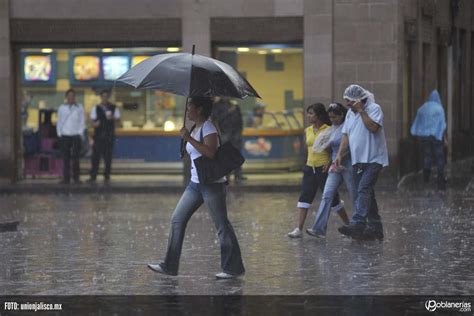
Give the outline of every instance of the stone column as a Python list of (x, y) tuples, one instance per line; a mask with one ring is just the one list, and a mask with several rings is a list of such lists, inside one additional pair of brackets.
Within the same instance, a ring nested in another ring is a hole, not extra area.
[(0, 0), (0, 110), (1, 114), (0, 119), (0, 180), (14, 180), (16, 167), (15, 162), (15, 133), (14, 129), (15, 123), (15, 109), (13, 95), (13, 86), (14, 82), (12, 70), (12, 61), (10, 39), (9, 16), (9, 0)]
[(304, 0), (304, 100), (305, 106), (315, 102), (322, 102), (327, 105), (333, 98), (333, 26), (333, 0)]
[(196, 53), (211, 57), (210, 20), (210, 0), (182, 0), (182, 47), (184, 52), (191, 52), (193, 43), (196, 46)]
[[(183, 52), (192, 52), (192, 45), (196, 45), (195, 53), (206, 56), (211, 57), (210, 19), (210, 4), (211, 0), (182, 0), (182, 44)], [(183, 160), (183, 182), (185, 185), (189, 182), (191, 175), (190, 173), (191, 165), (190, 157), (186, 155)], [(186, 125), (189, 128), (191, 124), (187, 121)]]

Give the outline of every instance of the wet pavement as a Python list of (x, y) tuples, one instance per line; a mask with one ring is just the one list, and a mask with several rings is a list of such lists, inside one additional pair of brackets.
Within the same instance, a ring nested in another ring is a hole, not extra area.
[[(161, 259), (165, 251), (171, 213), (179, 197), (178, 193), (130, 194), (82, 194), (0, 195), (1, 212), (0, 221), (15, 219), (21, 221), (17, 232), (0, 232), (0, 295), (32, 294), (39, 295), (128, 294), (243, 294), (248, 295), (277, 294), (364, 294), (471, 295), (474, 291), (473, 247), (474, 235), (474, 192), (460, 188), (452, 189), (442, 193), (432, 190), (378, 190), (378, 201), (385, 228), (384, 242), (358, 242), (342, 237), (335, 229), (341, 224), (338, 218), (331, 216), (326, 242), (306, 235), (300, 240), (289, 239), (285, 234), (295, 227), (298, 192), (275, 193), (241, 192), (230, 189), (228, 200), (229, 216), (239, 239), (247, 272), (244, 278), (217, 282), (213, 274), (219, 272), (220, 256), (216, 232), (206, 208), (202, 207), (191, 219), (186, 232), (179, 277), (170, 277), (157, 274), (147, 269), (146, 264)], [(314, 212), (309, 218), (307, 225), (314, 219)]]

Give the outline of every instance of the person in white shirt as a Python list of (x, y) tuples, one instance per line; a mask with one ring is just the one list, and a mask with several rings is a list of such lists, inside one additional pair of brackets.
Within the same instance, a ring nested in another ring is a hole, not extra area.
[(192, 160), (191, 180), (180, 199), (173, 213), (171, 220), (171, 228), (165, 260), (156, 264), (147, 264), (150, 269), (159, 273), (177, 276), (181, 252), (186, 227), (189, 220), (196, 210), (205, 202), (217, 229), (220, 243), (221, 255), (221, 267), (223, 272), (216, 274), (217, 279), (230, 279), (242, 275), (245, 271), (237, 238), (232, 226), (227, 217), (226, 196), (226, 178), (224, 177), (211, 184), (200, 183), (193, 160), (203, 155), (212, 159), (216, 153), (219, 146), (218, 133), (213, 123), (209, 120), (212, 110), (212, 99), (204, 97), (193, 97), (188, 105), (188, 119), (195, 123), (191, 133), (184, 127), (180, 130), (182, 138), (187, 142), (186, 149)]
[(72, 176), (74, 183), (78, 184), (81, 183), (80, 178), (80, 170), (79, 161), (82, 137), (85, 126), (85, 118), (83, 106), (77, 103), (75, 98), (76, 94), (73, 89), (69, 89), (66, 93), (66, 103), (59, 106), (57, 124), (56, 128), (58, 137), (60, 138), (61, 148), (64, 164), (62, 184), (69, 184), (71, 179), (71, 159), (72, 161)]
[(345, 153), (350, 150), (353, 168), (354, 196), (355, 209), (349, 225), (340, 227), (339, 232), (355, 239), (370, 240), (384, 240), (383, 228), (375, 196), (374, 188), (380, 171), (388, 165), (388, 155), (383, 122), (384, 115), (380, 106), (375, 103), (374, 94), (358, 85), (350, 85), (345, 91), (343, 96), (349, 109), (342, 130), (343, 135), (338, 153), (335, 160), (336, 167), (341, 165)]
[(89, 183), (95, 183), (101, 158), (103, 158), (105, 166), (104, 171), (104, 180), (106, 183), (110, 180), (112, 160), (114, 143), (115, 143), (115, 121), (120, 119), (120, 113), (118, 108), (109, 101), (110, 95), (109, 90), (104, 90), (100, 92), (101, 99), (101, 103), (93, 107), (90, 114), (91, 120), (93, 121), (94, 131), (94, 138), (93, 151), (91, 159), (91, 167)]

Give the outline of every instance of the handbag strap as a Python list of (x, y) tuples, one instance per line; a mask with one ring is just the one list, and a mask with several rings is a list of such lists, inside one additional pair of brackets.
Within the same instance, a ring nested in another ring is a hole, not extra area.
[[(184, 156), (184, 152), (186, 151), (186, 148), (187, 142), (182, 140), (182, 145), (183, 143), (181, 154), (181, 158), (185, 157)], [(203, 126), (201, 126), (200, 134), (200, 138), (199, 142), (202, 143), (203, 143)], [(220, 137), (220, 134), (217, 128), (216, 128), (218, 136), (219, 144), (219, 148), (222, 144), (221, 139)], [(189, 133), (191, 134), (196, 127), (196, 124), (194, 124), (190, 130)]]
[[(211, 124), (213, 124), (216, 129), (219, 142), (219, 146), (218, 146), (219, 148), (222, 144), (220, 135), (219, 131), (212, 122)], [(200, 141), (198, 142), (203, 143), (203, 129), (204, 123), (202, 127), (201, 125), (200, 136)], [(195, 127), (194, 125), (193, 128)]]

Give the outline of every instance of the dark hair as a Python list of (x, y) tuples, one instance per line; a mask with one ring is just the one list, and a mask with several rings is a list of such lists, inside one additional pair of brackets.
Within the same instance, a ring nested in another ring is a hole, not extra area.
[(342, 115), (343, 117), (343, 123), (344, 121), (347, 113), (347, 109), (341, 104), (336, 102), (329, 105), (327, 112), (329, 113), (330, 112), (340, 116)]
[(207, 97), (195, 96), (197, 97), (192, 97), (190, 102), (193, 103), (196, 107), (201, 108), (201, 115), (205, 117), (206, 120), (210, 117), (212, 112), (213, 102), (211, 98)]
[(66, 96), (70, 93), (72, 93), (76, 94), (76, 91), (72, 88), (68, 89), (65, 93), (65, 97)]
[(308, 112), (311, 110), (312, 110), (322, 123), (326, 124), (327, 125), (331, 125), (331, 121), (330, 120), (327, 112), (325, 108), (324, 104), (320, 103), (314, 103), (316, 104), (312, 104), (307, 107), (306, 112)]
[(104, 95), (102, 94), (107, 94), (109, 97), (111, 93), (109, 89), (104, 89), (100, 91), (100, 96)]

